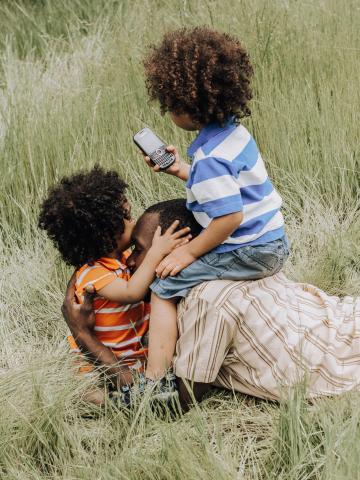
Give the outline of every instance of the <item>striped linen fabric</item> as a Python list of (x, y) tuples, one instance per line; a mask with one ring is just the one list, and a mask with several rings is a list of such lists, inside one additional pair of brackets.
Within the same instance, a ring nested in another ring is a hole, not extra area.
[(221, 280), (204, 283), (194, 288), (186, 298), (181, 301), (178, 307), (178, 321), (179, 335), (174, 363), (174, 369), (177, 376), (196, 382), (209, 383), (265, 399), (278, 400), (300, 381), (306, 382), (308, 398), (313, 398), (323, 395), (333, 395), (360, 388), (360, 298), (330, 296), (314, 286), (288, 280), (282, 272), (262, 280), (236, 282)]
[[(96, 316), (95, 333), (100, 342), (111, 349), (123, 364), (130, 366), (137, 364), (139, 360), (144, 363), (148, 348), (143, 345), (144, 336), (148, 332), (150, 309), (150, 304), (142, 302), (126, 305), (110, 301), (98, 295), (94, 301), (94, 308)], [(125, 262), (131, 252), (125, 252), (121, 260), (110, 258), (101, 258), (92, 265), (85, 265), (77, 271), (76, 289), (75, 293), (79, 303), (83, 302), (84, 288), (89, 285), (93, 285), (97, 291), (109, 284), (117, 278), (129, 280), (130, 274)], [(68, 339), (72, 353), (80, 353), (74, 338), (70, 336)]]
[(280, 208), (282, 204), (282, 199), (271, 183), (255, 141), (244, 126), (235, 124), (231, 119), (223, 128), (217, 124), (211, 124), (202, 129), (188, 149), (188, 153), (192, 160), (189, 178), (186, 184), (187, 200), (187, 207), (194, 215), (199, 224), (204, 228), (208, 226), (213, 218), (237, 212), (242, 211), (244, 216), (242, 223), (224, 242), (215, 249), (216, 252), (230, 251), (244, 245), (252, 245), (266, 243), (275, 240), (284, 236), (284, 220)]

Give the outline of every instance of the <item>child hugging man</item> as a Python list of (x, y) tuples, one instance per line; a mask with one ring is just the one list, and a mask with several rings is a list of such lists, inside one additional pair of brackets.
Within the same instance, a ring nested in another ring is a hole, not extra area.
[[(177, 338), (176, 317), (176, 302), (187, 294), (192, 287), (201, 282), (218, 279), (243, 280), (257, 279), (273, 275), (282, 268), (289, 253), (284, 227), (284, 219), (280, 210), (282, 199), (271, 183), (255, 141), (249, 132), (239, 121), (243, 117), (250, 115), (249, 102), (252, 97), (250, 82), (253, 72), (248, 55), (237, 38), (203, 27), (190, 29), (183, 28), (166, 34), (159, 46), (154, 46), (144, 62), (147, 85), (150, 98), (159, 101), (162, 114), (169, 112), (170, 118), (178, 127), (190, 131), (200, 131), (188, 149), (188, 154), (192, 160), (191, 166), (180, 159), (176, 148), (170, 145), (167, 149), (175, 154), (176, 162), (165, 172), (186, 181), (187, 206), (203, 229), (202, 233), (187, 244), (174, 250), (162, 260), (156, 270), (158, 278), (150, 285), (152, 290), (149, 344), (149, 355), (146, 376), (151, 379), (160, 378), (171, 364)], [(160, 170), (146, 156), (146, 161), (156, 173)]]
[[(189, 240), (189, 227), (175, 231), (180, 222), (175, 222), (161, 235), (159, 226), (155, 233), (152, 244), (139, 268), (131, 275), (126, 261), (130, 253), (129, 248), (132, 243), (132, 233), (135, 223), (131, 216), (131, 207), (125, 195), (127, 185), (115, 171), (106, 171), (98, 166), (87, 172), (81, 172), (69, 177), (65, 177), (51, 189), (41, 208), (39, 219), (39, 227), (44, 230), (53, 241), (66, 263), (76, 268), (76, 296), (79, 303), (83, 303), (85, 288), (90, 285), (96, 290), (94, 302), (95, 318), (94, 335), (90, 340), (68, 337), (72, 351), (79, 350), (75, 340), (80, 342), (82, 349), (94, 362), (107, 365), (113, 380), (114, 386), (122, 391), (120, 398), (128, 406), (131, 402), (129, 386), (132, 382), (132, 371), (142, 371), (147, 354), (147, 348), (143, 342), (143, 337), (147, 333), (149, 320), (149, 305), (143, 301), (155, 276), (155, 269), (161, 260), (176, 247)], [(81, 372), (88, 371), (92, 364), (80, 362), (86, 366), (80, 368)], [(166, 388), (174, 391), (174, 386)]]

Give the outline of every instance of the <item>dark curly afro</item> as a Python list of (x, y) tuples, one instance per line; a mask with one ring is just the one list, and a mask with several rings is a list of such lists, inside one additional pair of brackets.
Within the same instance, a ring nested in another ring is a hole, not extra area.
[(117, 245), (116, 237), (124, 232), (124, 219), (129, 219), (130, 214), (125, 193), (127, 185), (115, 171), (106, 171), (97, 166), (88, 172), (81, 172), (70, 177), (65, 177), (49, 191), (48, 198), (43, 202), (38, 224), (41, 229), (45, 230), (60, 252), (65, 262), (77, 268), (86, 263), (91, 263), (101, 257), (114, 251)]
[(236, 120), (251, 114), (248, 104), (252, 97), (251, 82), (253, 71), (248, 55), (238, 39), (227, 34), (218, 32), (206, 27), (197, 27), (192, 29), (184, 28), (167, 33), (159, 46), (152, 46), (149, 55), (145, 58), (144, 63), (147, 87), (151, 100), (159, 100), (162, 114), (168, 111), (177, 114), (188, 114), (195, 124), (203, 125), (213, 122), (224, 124), (230, 116), (234, 116)]

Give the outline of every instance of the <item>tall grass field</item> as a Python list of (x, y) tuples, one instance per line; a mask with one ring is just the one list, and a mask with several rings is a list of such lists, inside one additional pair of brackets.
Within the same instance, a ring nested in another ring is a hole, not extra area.
[(162, 117), (156, 104), (148, 103), (141, 62), (149, 44), (158, 42), (165, 31), (183, 26), (207, 25), (237, 35), (247, 47), (255, 69), (252, 115), (243, 122), (257, 140), (273, 181), (284, 198), (284, 213), (293, 251), (285, 272), (291, 279), (313, 283), (333, 295), (360, 295), (360, 2), (350, 0), (0, 0), (0, 179), (0, 478), (8, 480), (47, 479), (167, 479), (171, 480), (286, 479), (360, 479), (360, 397), (357, 393), (307, 404), (301, 387), (281, 403), (261, 401), (230, 392), (216, 391), (185, 415), (172, 418), (166, 415), (158, 417), (145, 408), (128, 414), (109, 405), (102, 409), (92, 408), (83, 400), (91, 381), (79, 381), (74, 374), (66, 343), (67, 328), (59, 311), (70, 272), (37, 225), (38, 209), (49, 187), (65, 175), (97, 164), (118, 170), (130, 186), (129, 197), (136, 215), (153, 202), (185, 195), (183, 182), (162, 174), (154, 175), (146, 166), (133, 144), (131, 135), (145, 125), (151, 126), (164, 138), (178, 146), (183, 156), (192, 136), (175, 127), (166, 116)]

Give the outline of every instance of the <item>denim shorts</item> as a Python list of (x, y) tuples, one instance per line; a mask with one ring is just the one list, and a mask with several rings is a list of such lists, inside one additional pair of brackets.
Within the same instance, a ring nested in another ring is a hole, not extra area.
[(198, 259), (173, 277), (169, 276), (164, 279), (155, 279), (149, 287), (155, 294), (161, 298), (185, 297), (191, 288), (203, 282), (220, 279), (225, 280), (254, 280), (273, 275), (281, 270), (289, 254), (289, 245), (286, 236), (265, 244), (251, 245), (241, 247), (229, 252), (219, 253), (211, 251)]

